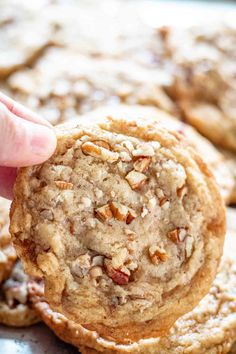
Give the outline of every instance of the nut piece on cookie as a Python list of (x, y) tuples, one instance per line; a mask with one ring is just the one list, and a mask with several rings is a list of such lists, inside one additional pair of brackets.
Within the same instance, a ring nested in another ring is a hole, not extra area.
[(126, 179), (130, 185), (132, 189), (137, 189), (142, 187), (147, 179), (147, 176), (140, 172), (133, 170), (127, 174)]
[(165, 262), (166, 262), (168, 258), (168, 256), (166, 252), (162, 247), (156, 246), (151, 246), (149, 249), (149, 256), (152, 262), (152, 263), (157, 264), (160, 262), (158, 261)]
[(95, 210), (95, 215), (102, 221), (109, 221), (112, 217), (113, 216), (112, 211), (109, 204), (107, 204), (105, 205), (100, 207), (96, 209)]
[[(215, 274), (221, 256), (225, 230), (225, 210), (216, 182), (201, 158), (186, 142), (181, 136), (150, 120), (126, 116), (100, 115), (94, 121), (86, 116), (77, 121), (56, 127), (58, 145), (55, 154), (42, 165), (20, 169), (15, 186), (15, 196), (11, 211), (11, 234), (26, 269), (33, 275), (43, 277), (45, 284), (45, 296), (52, 309), (60, 312), (89, 330), (96, 331), (102, 337), (125, 344), (141, 339), (161, 335), (182, 315), (190, 311), (208, 291)], [(55, 181), (71, 181), (73, 189), (55, 187)], [(53, 217), (45, 218), (41, 215), (44, 210), (53, 212)], [(183, 197), (179, 192), (180, 188), (186, 189)], [(125, 153), (131, 157), (124, 159)]]

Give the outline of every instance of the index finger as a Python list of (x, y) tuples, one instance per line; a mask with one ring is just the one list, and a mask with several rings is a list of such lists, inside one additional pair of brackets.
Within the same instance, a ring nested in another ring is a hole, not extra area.
[(44, 119), (40, 117), (35, 113), (31, 111), (31, 110), (16, 102), (12, 99), (0, 92), (0, 102), (6, 106), (8, 110), (12, 112), (15, 115), (25, 120), (27, 120), (35, 123), (38, 124), (44, 125), (48, 127), (52, 127), (50, 123)]

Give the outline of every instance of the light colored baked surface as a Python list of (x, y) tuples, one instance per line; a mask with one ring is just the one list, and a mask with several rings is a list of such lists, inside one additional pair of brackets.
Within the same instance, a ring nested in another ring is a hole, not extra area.
[[(163, 28), (158, 32), (151, 27), (148, 18), (148, 26), (142, 22), (132, 4), (123, 3), (121, 8), (116, 1), (109, 0), (101, 12), (99, 5), (96, 9), (81, 2), (79, 12), (73, 0), (59, 5), (55, 2), (47, 4), (47, 12), (44, 4), (38, 5), (34, 2), (1, 0), (0, 17), (0, 47), (1, 51), (0, 66), (0, 78), (4, 78), (4, 89), (17, 100), (27, 105), (54, 124), (68, 120), (77, 115), (88, 111), (103, 104), (116, 105), (122, 102), (131, 105), (136, 103), (158, 107), (186, 120), (212, 141), (226, 148), (236, 150), (235, 135), (235, 30), (226, 26), (215, 28), (208, 26), (189, 30), (177, 38), (177, 32)], [(189, 135), (199, 151), (207, 158), (206, 162), (211, 166), (225, 200), (232, 203), (236, 201), (236, 183), (231, 179), (235, 174), (234, 154), (230, 157), (227, 163), (208, 143), (199, 138), (184, 125), (184, 135)], [(16, 258), (15, 252), (9, 241), (5, 211), (1, 212), (0, 200), (0, 282), (6, 278), (11, 270)], [(43, 50), (51, 42), (64, 46), (64, 49)], [(114, 24), (114, 14), (121, 14), (119, 23)], [(167, 65), (163, 66), (163, 57)], [(96, 26), (92, 25), (96, 18)], [(34, 64), (29, 69), (28, 64)]]
[(228, 166), (227, 171), (229, 167), (231, 171), (231, 176), (233, 176), (234, 183), (233, 185), (233, 189), (231, 190), (230, 201), (232, 204), (236, 204), (236, 154), (230, 151), (225, 150), (221, 149), (221, 153), (227, 161)]
[(171, 52), (171, 61), (175, 67), (171, 88), (172, 94), (178, 101), (185, 119), (199, 130), (204, 135), (217, 144), (228, 149), (236, 150), (236, 120), (235, 99), (236, 85), (235, 76), (236, 71), (235, 64), (235, 60), (236, 26), (219, 25), (201, 26), (194, 27), (186, 31), (180, 31), (171, 29), (164, 39), (167, 41), (167, 46)]
[(230, 354), (235, 354), (236, 352), (236, 345), (235, 343), (231, 349)]
[(9, 90), (14, 93), (14, 97), (19, 101), (23, 102), (39, 113), (54, 124), (57, 124), (68, 120), (102, 105), (107, 104), (112, 106), (124, 102), (131, 105), (134, 104), (151, 105), (156, 106), (170, 112), (175, 112), (176, 108), (172, 101), (165, 92), (163, 87), (168, 81), (168, 74), (157, 68), (154, 73), (148, 68), (138, 65), (138, 63), (119, 58), (115, 60), (108, 57), (95, 58), (86, 56), (71, 49), (59, 48), (49, 48), (44, 55), (32, 69), (27, 68), (16, 73), (11, 76), (8, 81)]
[(87, 116), (87, 120), (94, 120), (100, 115), (108, 116), (111, 115), (118, 118), (128, 117), (133, 118), (137, 117), (143, 120), (147, 117), (149, 122), (158, 122), (165, 126), (168, 129), (181, 135), (188, 140), (188, 143), (199, 153), (213, 173), (220, 188), (221, 195), (227, 204), (235, 202), (236, 186), (236, 163), (233, 158), (234, 154), (225, 151), (219, 152), (217, 148), (208, 140), (201, 135), (193, 128), (189, 125), (177, 119), (172, 115), (164, 111), (154, 107), (138, 105), (129, 105), (121, 104), (123, 105), (109, 106), (103, 106), (91, 112)]
[(1, 29), (0, 34), (0, 48), (1, 52), (0, 65), (0, 79), (4, 79), (15, 71), (33, 63), (42, 53), (45, 48), (49, 45), (51, 36), (51, 29), (49, 24), (43, 18), (38, 16), (38, 12), (27, 6), (27, 2), (23, 3), (12, 2), (4, 0), (1, 3), (0, 25)]
[(54, 156), (43, 165), (20, 170), (15, 187), (15, 196), (11, 212), (11, 231), (15, 245), (27, 271), (33, 275), (44, 276), (46, 286), (46, 297), (53, 309), (84, 325), (87, 329), (96, 330), (106, 338), (127, 342), (160, 334), (172, 325), (178, 317), (191, 310), (208, 291), (215, 274), (222, 250), (225, 230), (224, 207), (214, 180), (206, 165), (181, 136), (145, 119), (121, 119), (101, 116), (90, 121), (86, 116), (78, 122), (60, 126), (56, 129), (58, 136), (58, 146)]
[(15, 327), (27, 327), (31, 325), (40, 321), (36, 313), (31, 307), (29, 300), (28, 291), (27, 285), (28, 277), (23, 271), (22, 267), (19, 261), (18, 261), (13, 268), (12, 271), (7, 280), (6, 279), (0, 288), (0, 323), (8, 326)]
[(228, 353), (235, 339), (236, 333), (236, 293), (235, 289), (236, 283), (235, 253), (236, 249), (236, 244), (235, 237), (236, 233), (235, 216), (236, 212), (232, 209), (227, 209), (228, 222), (226, 240), (224, 250), (224, 255), (216, 278), (211, 287), (210, 291), (206, 296), (194, 310), (180, 318), (172, 328), (168, 334), (162, 338), (148, 340), (144, 340), (134, 344), (125, 346), (118, 345), (114, 342), (104, 340), (95, 332), (89, 331), (71, 321), (69, 321), (63, 316), (51, 310), (43, 295), (43, 287), (41, 283), (30, 282), (30, 297), (35, 309), (39, 314), (45, 323), (63, 340), (76, 346), (80, 347), (83, 354), (103, 352), (107, 354), (117, 353), (168, 354), (176, 353), (207, 354), (221, 354)]
[[(15, 98), (39, 113), (54, 124), (67, 120), (74, 116), (88, 111), (103, 104), (134, 103), (159, 107), (175, 114), (181, 119), (185, 119), (213, 142), (229, 149), (236, 149), (235, 128), (235, 38), (236, 28), (228, 25), (203, 26), (181, 29), (162, 27), (157, 30), (139, 12), (138, 7), (133, 4), (110, 0), (95, 4), (82, 1), (78, 12), (76, 2), (40, 4), (34, 6), (10, 1), (4, 1), (0, 17), (2, 55), (0, 61), (0, 75), (5, 76), (17, 70), (4, 84), (4, 89)], [(41, 50), (50, 43), (64, 48), (50, 48), (48, 52)], [(39, 58), (39, 62), (34, 63), (30, 69), (28, 64), (35, 58)], [(96, 27), (92, 25), (96, 18)], [(111, 14), (106, 8), (112, 9)]]
[(0, 198), (0, 285), (3, 280), (7, 278), (11, 271), (17, 258), (15, 249), (12, 245), (9, 230), (8, 231), (9, 225), (9, 219), (10, 203), (7, 199)]

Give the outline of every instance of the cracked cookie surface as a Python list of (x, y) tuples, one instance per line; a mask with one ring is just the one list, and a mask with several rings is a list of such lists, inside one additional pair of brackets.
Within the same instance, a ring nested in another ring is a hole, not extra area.
[(207, 292), (214, 277), (221, 256), (225, 230), (225, 214), (223, 204), (214, 179), (206, 165), (181, 136), (162, 127), (134, 118), (125, 120), (102, 116), (91, 121), (85, 117), (78, 122), (57, 127), (58, 145), (56, 152), (45, 164), (20, 170), (15, 187), (15, 196), (11, 212), (11, 232), (16, 246), (27, 271), (34, 275), (43, 276), (45, 281), (45, 295), (53, 309), (80, 323), (89, 330), (97, 330), (103, 337), (126, 343), (143, 338), (159, 335), (168, 329), (178, 317), (191, 310)]

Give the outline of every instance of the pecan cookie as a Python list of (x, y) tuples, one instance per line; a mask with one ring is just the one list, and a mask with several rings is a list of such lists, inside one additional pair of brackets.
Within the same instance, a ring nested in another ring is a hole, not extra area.
[(231, 349), (230, 354), (235, 354), (236, 352), (236, 342)]
[[(228, 167), (231, 171), (231, 175), (233, 176), (233, 181), (234, 181), (233, 185), (233, 189), (231, 191), (230, 198), (229, 198), (231, 203), (234, 204), (236, 203), (236, 155), (230, 151), (224, 150), (221, 149), (221, 152), (224, 157), (226, 160)], [(227, 171), (227, 168), (226, 169)]]
[(168, 354), (176, 353), (177, 354), (187, 353), (196, 354), (221, 354), (228, 353), (236, 337), (236, 295), (235, 291), (236, 281), (235, 255), (236, 248), (235, 235), (236, 231), (235, 222), (235, 210), (228, 209), (228, 227), (224, 251), (224, 255), (217, 276), (212, 285), (210, 291), (194, 310), (180, 318), (174, 325), (166, 336), (161, 338), (141, 340), (130, 345), (119, 345), (114, 342), (103, 339), (96, 332), (89, 331), (72, 321), (70, 321), (62, 315), (52, 311), (44, 297), (43, 284), (34, 282), (29, 283), (30, 293), (30, 298), (36, 311), (42, 319), (55, 333), (61, 339), (80, 348), (80, 352), (84, 354), (102, 352), (108, 354), (116, 353)]
[(8, 279), (1, 285), (0, 290), (0, 323), (10, 326), (15, 327), (26, 327), (31, 325), (40, 321), (34, 310), (32, 309), (29, 301), (27, 284), (28, 280), (28, 276), (25, 274), (19, 261), (18, 261), (13, 268), (11, 273)]
[(222, 200), (213, 176), (199, 156), (178, 133), (169, 131), (158, 124), (152, 124), (140, 119), (119, 119), (102, 116), (91, 121), (86, 116), (78, 122), (57, 127), (58, 145), (55, 154), (44, 164), (20, 170), (15, 187), (15, 195), (11, 213), (11, 232), (15, 245), (27, 271), (33, 275), (45, 278), (45, 295), (52, 309), (62, 313), (91, 330), (97, 330), (100, 335), (124, 343), (162, 334), (174, 323), (176, 319), (193, 308), (208, 291), (215, 274), (221, 255), (225, 232), (225, 211)]
[(7, 278), (11, 271), (13, 267), (17, 257), (16, 252), (13, 246), (12, 246), (10, 234), (8, 229), (9, 227), (9, 217), (10, 203), (7, 199), (0, 198), (0, 283), (5, 279)]
[(163, 87), (169, 79), (167, 74), (160, 70), (156, 69), (154, 73), (150, 70), (139, 65), (125, 60), (117, 60), (105, 58), (96, 59), (87, 57), (67, 49), (57, 48), (49, 48), (46, 53), (32, 68), (19, 71), (11, 76), (8, 81), (8, 88), (16, 100), (25, 104), (42, 115), (46, 119), (55, 124), (61, 123), (86, 112), (103, 104), (115, 105), (120, 103), (150, 105), (156, 106), (169, 112), (174, 112), (176, 108), (175, 105), (165, 92)]
[(184, 31), (180, 31), (170, 30), (166, 40), (172, 50), (171, 59), (174, 66), (176, 66), (171, 89), (171, 93), (178, 102), (185, 119), (199, 130), (204, 135), (217, 144), (223, 147), (236, 150), (236, 113), (235, 106), (236, 86), (235, 49), (236, 27), (218, 25), (208, 30), (206, 26), (200, 26)]
[(4, 1), (1, 3), (0, 26), (0, 48), (1, 52), (0, 63), (0, 79), (4, 79), (13, 72), (32, 63), (36, 59), (37, 59), (46, 47), (50, 44), (52, 32), (51, 26), (43, 18), (38, 16), (38, 11), (31, 9), (26, 2), (21, 4), (9, 1)]
[(129, 116), (129, 118), (138, 116), (141, 119), (153, 124), (160, 123), (166, 128), (181, 135), (188, 140), (188, 143), (199, 153), (213, 173), (219, 187), (222, 196), (226, 203), (227, 204), (234, 203), (235, 199), (234, 195), (236, 192), (236, 163), (233, 159), (234, 155), (224, 151), (220, 152), (218, 150), (213, 144), (202, 136), (193, 128), (189, 125), (182, 122), (164, 111), (154, 107), (137, 105), (126, 105), (122, 104), (114, 107), (106, 106), (101, 107), (89, 113), (88, 119), (96, 119), (96, 117), (103, 115), (107, 116), (111, 115), (114, 117), (120, 118)]

